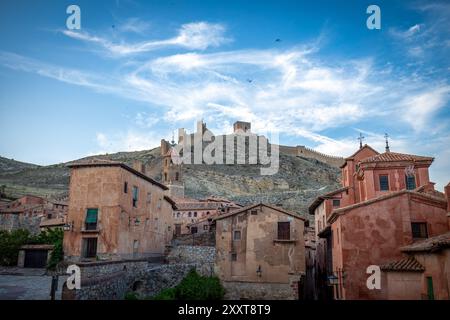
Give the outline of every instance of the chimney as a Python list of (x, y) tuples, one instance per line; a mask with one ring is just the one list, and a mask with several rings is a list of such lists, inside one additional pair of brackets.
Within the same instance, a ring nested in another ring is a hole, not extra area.
[(141, 173), (145, 174), (145, 168), (142, 162), (137, 160), (134, 160), (133, 163), (133, 169), (140, 172)]
[(450, 183), (448, 183), (445, 187), (445, 194), (447, 202), (447, 216), (448, 226), (449, 232), (450, 230)]

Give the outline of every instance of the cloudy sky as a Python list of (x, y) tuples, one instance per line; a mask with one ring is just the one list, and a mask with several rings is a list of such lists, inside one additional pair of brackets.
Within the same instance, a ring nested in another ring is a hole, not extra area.
[[(281, 144), (304, 145), (332, 155), (348, 156), (356, 150), (360, 131), (366, 138), (365, 142), (383, 152), (385, 131), (390, 135), (391, 151), (430, 155), (436, 158), (431, 170), (431, 179), (437, 182), (440, 190), (450, 179), (450, 33), (450, 4), (446, 1), (376, 1), (381, 9), (381, 30), (368, 30), (366, 8), (373, 2), (360, 0), (346, 1), (154, 1), (5, 1), (0, 3), (0, 156), (41, 164), (51, 164), (99, 153), (148, 149), (158, 146), (161, 138), (171, 138), (173, 131), (181, 126), (193, 132), (195, 121), (203, 119), (215, 134), (231, 132), (232, 123), (237, 120), (251, 121), (254, 132), (273, 131), (279, 133)], [(81, 9), (81, 30), (68, 30), (66, 7), (76, 3)]]

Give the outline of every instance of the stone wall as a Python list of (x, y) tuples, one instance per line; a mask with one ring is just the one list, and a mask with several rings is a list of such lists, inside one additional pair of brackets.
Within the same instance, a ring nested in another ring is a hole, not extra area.
[(172, 240), (172, 244), (176, 246), (181, 246), (185, 245), (190, 246), (215, 246), (215, 232), (206, 232), (202, 233), (190, 234), (176, 237)]
[(241, 299), (246, 300), (294, 300), (298, 298), (296, 284), (272, 283), (239, 282), (224, 282), (222, 284), (226, 290), (224, 300), (239, 300)]
[(41, 222), (41, 217), (36, 215), (30, 217), (25, 214), (8, 213), (0, 214), (0, 230), (13, 231), (19, 229), (25, 229), (29, 231), (33, 234), (37, 234), (41, 231), (39, 227)]
[(279, 148), (280, 152), (291, 155), (295, 156), (299, 156), (307, 158), (315, 159), (322, 162), (334, 167), (340, 167), (344, 162), (344, 158), (327, 155), (306, 147), (304, 146), (286, 146), (280, 145)]
[(176, 286), (187, 274), (194, 267), (201, 275), (210, 275), (211, 270), (206, 266), (198, 263), (180, 263), (162, 264), (147, 260), (100, 262), (92, 263), (78, 264), (81, 270), (81, 289), (77, 290), (68, 290), (66, 285), (63, 286), (62, 300), (114, 300), (123, 299), (126, 293), (132, 291), (137, 293), (143, 297), (153, 296), (159, 293), (163, 289)]
[(172, 248), (166, 260), (171, 264), (197, 264), (197, 271), (201, 274), (206, 276), (210, 276), (214, 274), (214, 262), (215, 264), (216, 251), (215, 247), (207, 246), (191, 246), (182, 245)]

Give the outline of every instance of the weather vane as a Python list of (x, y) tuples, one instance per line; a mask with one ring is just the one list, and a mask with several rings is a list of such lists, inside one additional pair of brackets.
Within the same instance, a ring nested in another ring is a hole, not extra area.
[(386, 132), (385, 134), (384, 136), (386, 144), (386, 145), (385, 149), (386, 147), (386, 152), (390, 152), (389, 142), (388, 140), (389, 136)]

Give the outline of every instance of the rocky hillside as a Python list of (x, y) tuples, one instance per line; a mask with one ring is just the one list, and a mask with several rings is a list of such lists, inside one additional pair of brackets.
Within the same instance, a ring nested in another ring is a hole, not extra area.
[[(280, 153), (280, 168), (277, 174), (270, 176), (261, 176), (259, 167), (254, 165), (185, 165), (183, 171), (187, 197), (198, 198), (213, 195), (226, 197), (244, 205), (261, 201), (281, 205), (300, 214), (305, 214), (307, 206), (317, 195), (339, 187), (339, 170), (317, 160)], [(7, 195), (17, 197), (26, 193), (47, 196), (53, 196), (67, 192), (69, 180), (69, 171), (65, 163), (47, 166), (38, 166), (26, 164), (0, 157), (0, 185), (5, 185)], [(99, 158), (125, 162), (131, 166), (135, 159), (150, 164), (153, 169), (150, 174), (157, 180), (161, 181), (161, 173), (162, 159), (160, 155), (160, 147), (151, 150), (132, 152), (123, 152), (94, 156)]]

